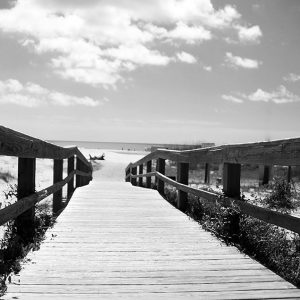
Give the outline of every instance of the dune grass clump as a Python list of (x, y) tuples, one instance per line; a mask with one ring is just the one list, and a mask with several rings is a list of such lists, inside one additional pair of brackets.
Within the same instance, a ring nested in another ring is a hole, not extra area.
[(298, 234), (294, 234), (284, 229), (274, 225), (266, 223), (257, 219), (243, 215), (240, 219), (240, 234), (237, 246), (245, 253), (251, 256), (264, 265), (288, 281), (300, 288), (300, 240)]
[(5, 172), (1, 171), (0, 172), (0, 180), (2, 180), (6, 183), (10, 182), (13, 178), (14, 180), (14, 177), (10, 172), (6, 171)]
[(291, 183), (287, 182), (287, 181), (280, 178), (275, 178), (274, 184), (272, 186), (272, 191), (270, 195), (265, 198), (265, 202), (268, 208), (279, 210), (281, 210), (285, 212), (289, 212), (291, 210), (295, 209), (295, 205), (292, 200), (293, 196), (292, 190)]
[[(15, 220), (7, 222), (4, 234), (0, 242), (0, 296), (4, 294), (6, 287), (5, 283), (7, 279), (10, 281), (10, 273), (17, 273), (22, 269), (20, 264), (30, 250), (35, 251), (39, 249), (40, 245), (44, 238), (44, 234), (48, 228), (54, 226), (55, 218), (52, 214), (52, 207), (46, 202), (35, 206), (35, 216), (32, 233), (22, 237), (18, 232)], [(11, 190), (5, 193), (7, 198), (17, 197), (17, 185), (11, 186)]]

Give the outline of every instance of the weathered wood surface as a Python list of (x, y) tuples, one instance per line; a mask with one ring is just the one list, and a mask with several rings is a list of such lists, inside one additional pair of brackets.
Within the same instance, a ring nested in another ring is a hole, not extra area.
[(27, 261), (19, 275), (12, 278), (12, 284), (8, 284), (8, 292), (2, 299), (180, 299), (300, 299), (300, 291), (255, 261), (239, 253), (237, 249), (223, 245), (209, 233), (202, 230), (197, 223), (192, 221), (185, 215), (166, 202), (156, 191), (132, 186), (131, 183), (100, 181), (96, 178), (90, 185), (76, 190), (68, 206), (58, 219), (54, 227), (49, 230), (40, 250), (32, 253), (27, 257)]
[(147, 177), (155, 176), (166, 183), (174, 187), (178, 190), (200, 197), (204, 201), (210, 202), (214, 204), (218, 202), (226, 206), (234, 204), (240, 209), (241, 213), (246, 214), (253, 217), (289, 230), (294, 232), (300, 234), (300, 218), (286, 214), (281, 213), (270, 209), (260, 207), (246, 202), (241, 200), (222, 196), (215, 193), (200, 189), (193, 188), (187, 185), (178, 182), (173, 180), (166, 176), (158, 172), (150, 172), (150, 173), (139, 175), (131, 175), (131, 178), (138, 178), (142, 176)]
[(230, 163), (268, 165), (278, 165), (293, 166), (300, 165), (300, 138), (295, 138), (293, 139), (278, 140), (276, 141), (241, 144), (229, 145), (224, 145), (206, 148), (179, 151), (163, 149), (159, 149), (149, 154), (136, 162), (131, 164), (131, 167), (136, 166), (142, 163), (146, 163), (147, 161), (160, 158), (172, 160), (180, 162), (199, 163), (211, 163), (218, 164), (227, 162)]
[(24, 134), (10, 129), (0, 125), (0, 155), (13, 156), (21, 157), (26, 158), (38, 158), (59, 159), (63, 159), (68, 158), (75, 155), (86, 165), (90, 168), (90, 164), (84, 156), (77, 147), (64, 148), (44, 141)]
[(37, 203), (41, 201), (52, 194), (62, 189), (62, 187), (70, 181), (76, 174), (81, 176), (90, 177), (92, 173), (86, 173), (76, 170), (74, 170), (63, 180), (57, 183), (42, 190), (31, 195), (18, 200), (18, 201), (0, 210), (0, 226), (13, 219), (14, 219), (31, 208)]

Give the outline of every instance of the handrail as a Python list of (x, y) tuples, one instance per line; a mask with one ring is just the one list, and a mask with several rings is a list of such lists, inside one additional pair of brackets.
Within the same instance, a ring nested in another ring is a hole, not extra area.
[(268, 142), (262, 142), (239, 144), (225, 145), (189, 150), (177, 150), (159, 149), (147, 155), (136, 162), (131, 164), (132, 167), (135, 167), (150, 160), (160, 158), (167, 159), (179, 162), (200, 163), (211, 163), (218, 164), (226, 162), (228, 163), (251, 164), (274, 165), (300, 165), (300, 138), (294, 138), (292, 139), (287, 139)]
[[(231, 145), (225, 145), (200, 149), (177, 151), (161, 149), (151, 153), (134, 163), (130, 163), (126, 168), (125, 173), (125, 180), (130, 182), (134, 185), (144, 186), (143, 181), (144, 176), (147, 180), (146, 187), (151, 189), (151, 177), (155, 177), (157, 189), (160, 193), (164, 194), (164, 184), (166, 183), (171, 185), (179, 191), (177, 202), (177, 207), (184, 211), (187, 205), (187, 195), (191, 194), (213, 203), (218, 202), (226, 206), (234, 203), (240, 209), (241, 213), (246, 214), (261, 220), (284, 228), (300, 234), (300, 218), (295, 217), (250, 204), (240, 199), (240, 186), (241, 164), (256, 164), (260, 165), (260, 180), (264, 183), (268, 182), (272, 165), (281, 165), (289, 167), (289, 181), (290, 179), (290, 166), (300, 165), (300, 138), (290, 139), (266, 142)], [(188, 186), (188, 172), (190, 163), (205, 163), (205, 183), (209, 183), (210, 164), (222, 164), (223, 174), (222, 178), (224, 196), (220, 195), (200, 189), (196, 189)], [(177, 162), (177, 181), (171, 179), (165, 176), (165, 159), (173, 160)], [(152, 172), (152, 160), (156, 158), (156, 171)], [(147, 171), (143, 174), (144, 164), (147, 164)]]
[[(53, 193), (53, 213), (58, 213), (62, 207), (62, 187), (68, 183), (68, 200), (70, 199), (75, 189), (74, 184), (74, 177), (76, 177), (76, 188), (89, 184), (92, 179), (92, 165), (80, 151), (77, 147), (66, 148), (55, 145), (10, 129), (0, 125), (0, 155), (13, 156), (18, 157), (18, 188), (17, 195), (18, 201), (0, 210), (0, 225), (4, 224), (8, 221), (18, 218), (17, 226), (20, 228), (25, 227), (29, 224), (33, 224), (34, 220), (34, 205)], [(38, 192), (35, 192), (35, 180), (36, 158), (49, 159), (54, 159), (53, 184), (50, 186)], [(68, 176), (62, 180), (63, 168), (63, 160), (68, 158)], [(75, 158), (76, 160), (76, 169), (75, 166)]]
[(86, 165), (90, 168), (90, 164), (83, 154), (79, 150), (77, 147), (64, 148), (24, 134), (5, 127), (0, 125), (0, 155), (21, 157), (24, 158), (32, 158), (55, 159), (65, 159), (75, 155)]

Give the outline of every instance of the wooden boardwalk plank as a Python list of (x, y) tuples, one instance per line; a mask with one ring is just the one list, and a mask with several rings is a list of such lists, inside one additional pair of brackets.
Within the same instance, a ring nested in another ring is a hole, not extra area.
[(156, 191), (133, 187), (129, 183), (101, 181), (96, 178), (90, 185), (76, 190), (68, 206), (58, 219), (54, 227), (47, 232), (47, 237), (40, 250), (29, 254), (27, 262), (20, 273), (12, 278), (12, 283), (8, 285), (8, 292), (2, 299), (144, 299), (285, 299), (300, 299), (300, 293), (298, 289), (255, 261), (240, 253), (236, 248), (226, 246), (208, 233), (201, 229), (198, 224), (165, 201)]

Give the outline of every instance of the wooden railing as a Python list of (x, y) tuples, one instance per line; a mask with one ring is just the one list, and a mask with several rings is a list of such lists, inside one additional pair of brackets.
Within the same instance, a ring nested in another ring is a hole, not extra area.
[[(17, 197), (18, 201), (0, 210), (0, 226), (11, 220), (16, 219), (17, 228), (22, 232), (34, 222), (35, 210), (35, 204), (36, 204), (53, 193), (53, 213), (55, 214), (62, 209), (62, 187), (67, 184), (67, 199), (70, 199), (76, 187), (80, 187), (88, 184), (92, 178), (92, 167), (90, 163), (78, 149), (77, 147), (67, 148), (60, 147), (1, 126), (0, 127), (0, 155), (11, 156), (18, 157), (18, 170)], [(53, 170), (53, 185), (37, 192), (35, 190), (36, 158), (47, 159), (54, 159)], [(67, 168), (68, 176), (63, 179), (63, 168), (64, 158), (68, 163)], [(76, 185), (74, 185), (74, 177), (76, 177)]]
[[(135, 163), (130, 163), (125, 170), (126, 174), (125, 179), (133, 185), (144, 186), (151, 189), (151, 176), (155, 177), (158, 192), (164, 194), (164, 188), (165, 182), (178, 190), (177, 206), (180, 210), (185, 211), (187, 204), (188, 194), (192, 194), (212, 203), (220, 202), (222, 205), (227, 206), (233, 203), (239, 207), (241, 213), (246, 214), (261, 220), (284, 228), (300, 234), (300, 218), (295, 217), (268, 209), (256, 206), (241, 200), (240, 193), (241, 165), (248, 164), (259, 165), (260, 171), (259, 178), (260, 184), (264, 184), (268, 183), (273, 165), (288, 166), (288, 180), (290, 180), (291, 174), (291, 166), (300, 166), (300, 138), (275, 141), (232, 145), (225, 145), (207, 148), (182, 151), (176, 151), (164, 149), (160, 149), (147, 155)], [(205, 183), (209, 183), (210, 177), (210, 166), (218, 163), (223, 171), (222, 177), (223, 185), (223, 196), (200, 189), (196, 189), (188, 186), (189, 172), (190, 163), (197, 164), (201, 164), (205, 166)], [(165, 176), (165, 159), (177, 162), (177, 181), (171, 179)], [(156, 159), (156, 170), (152, 173), (152, 161)], [(147, 178), (145, 184), (143, 182), (143, 177)], [(144, 167), (146, 165), (146, 173), (143, 173)]]

